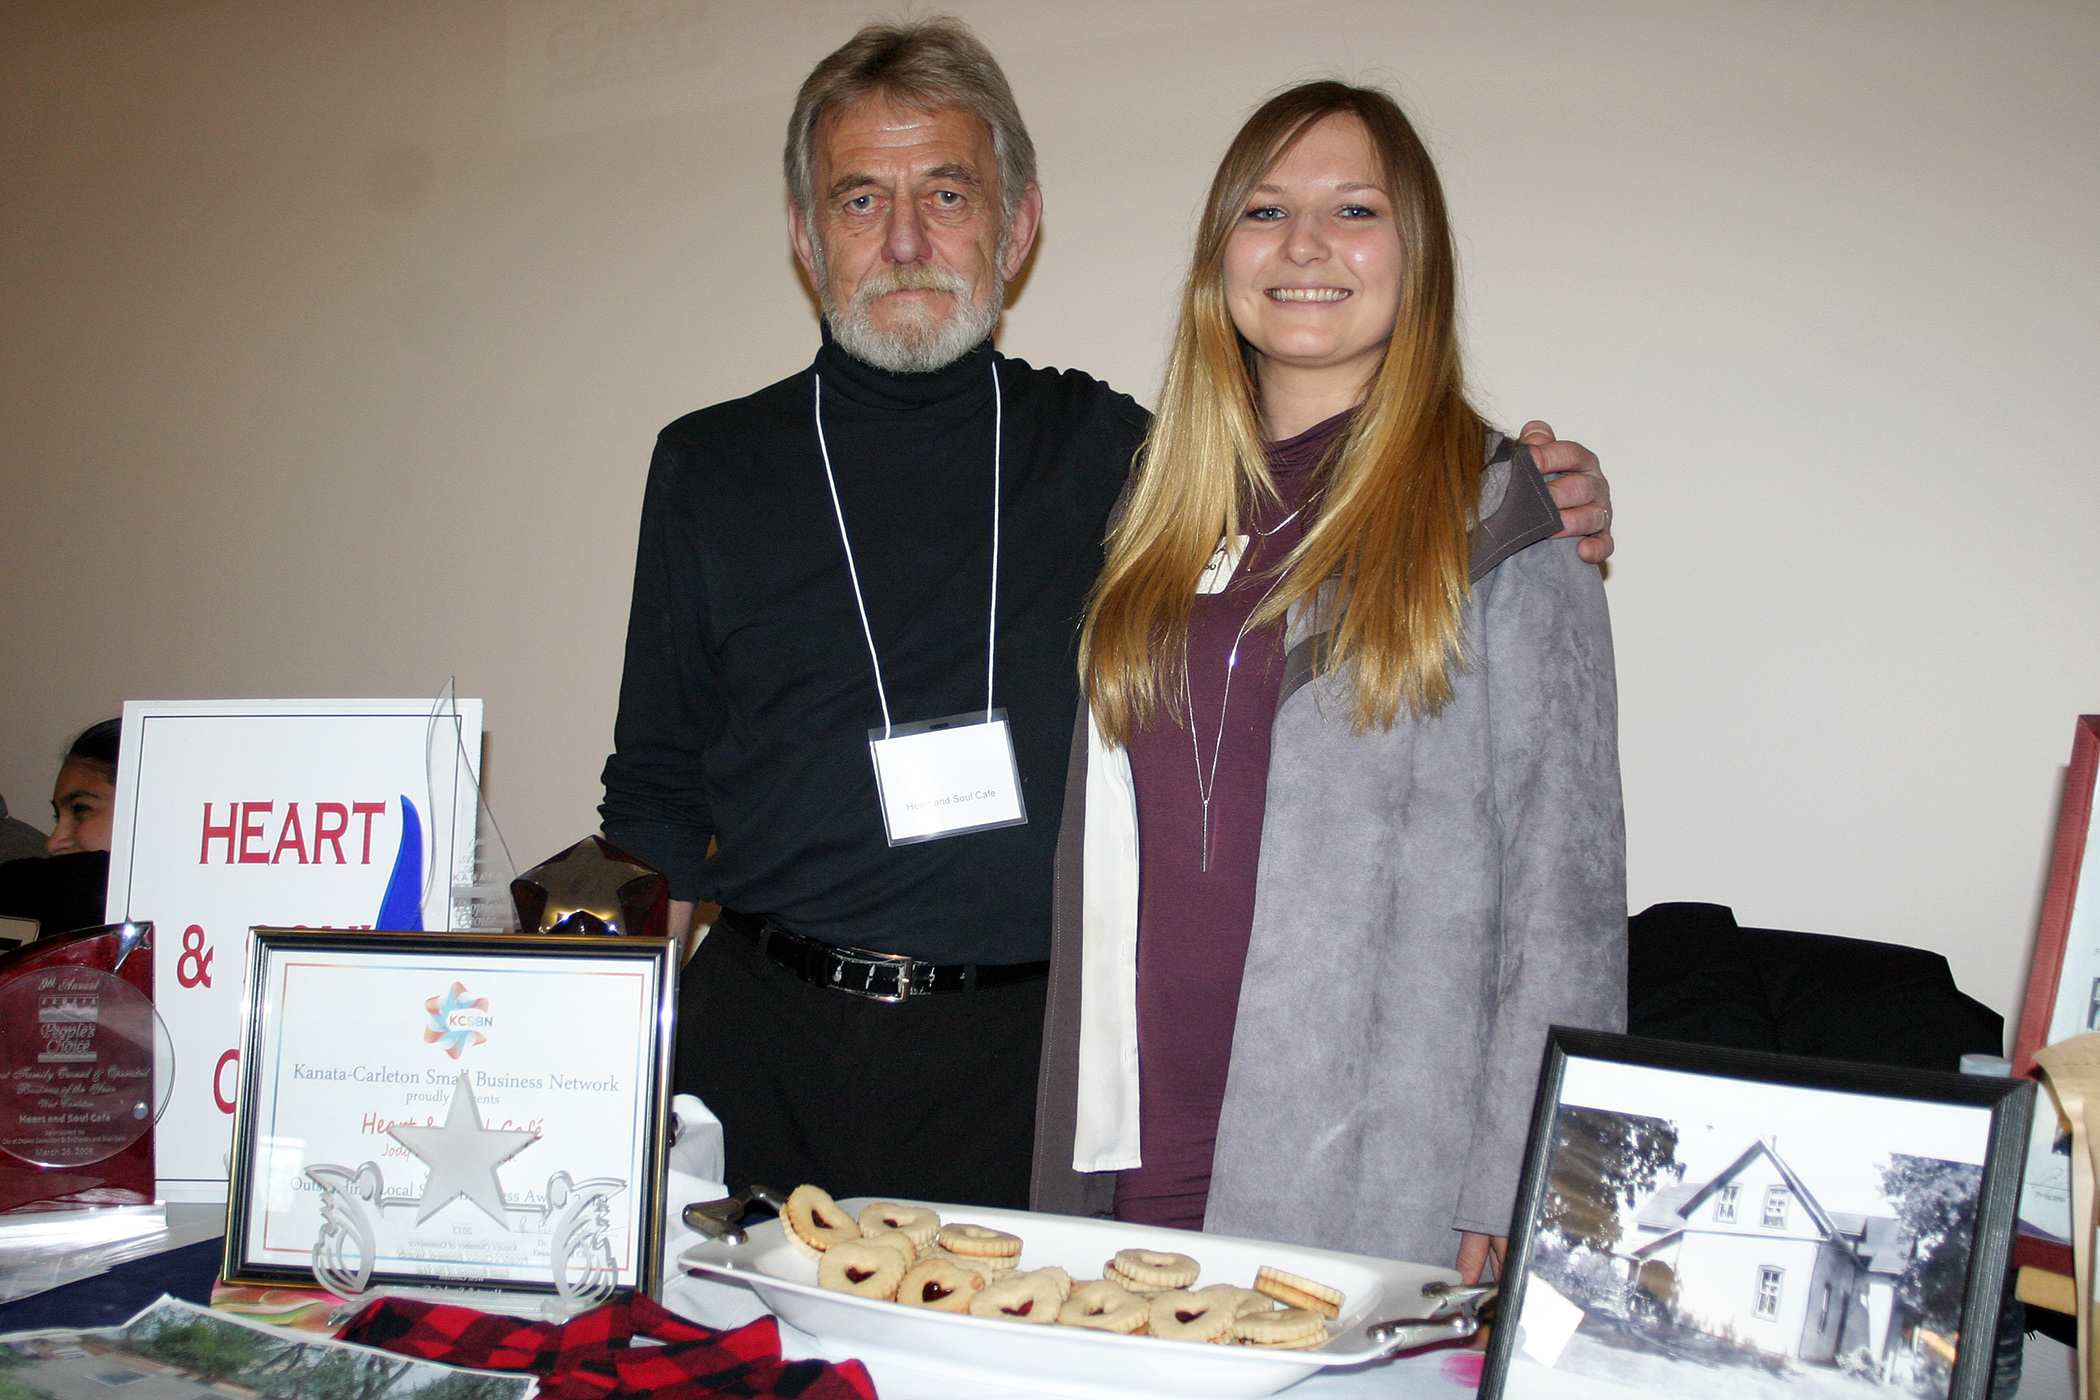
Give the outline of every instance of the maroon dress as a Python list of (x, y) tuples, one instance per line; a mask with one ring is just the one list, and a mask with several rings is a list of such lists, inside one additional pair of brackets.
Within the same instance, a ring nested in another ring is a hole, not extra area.
[[(1240, 633), (1275, 581), (1266, 574), (1302, 539), (1301, 496), (1316, 467), (1351, 419), (1346, 412), (1285, 441), (1268, 444), (1268, 464), (1282, 501), (1263, 508), (1226, 590), (1196, 597), (1190, 624), (1188, 672), (1193, 728), (1161, 713), (1128, 746), (1136, 795), (1140, 860), (1137, 1002), (1142, 1166), (1119, 1174), (1114, 1210), (1120, 1220), (1195, 1229), (1202, 1226), (1253, 912), (1272, 729), (1283, 670), (1282, 628), (1277, 625)], [(1238, 653), (1227, 692), (1228, 660), (1237, 642)], [(1204, 789), (1209, 791), (1206, 870)]]

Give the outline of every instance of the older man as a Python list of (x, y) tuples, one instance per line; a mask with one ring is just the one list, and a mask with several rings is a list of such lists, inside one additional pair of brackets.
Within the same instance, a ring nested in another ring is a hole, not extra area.
[[(1050, 932), (1051, 873), (1068, 747), (1077, 706), (1073, 645), (1107, 521), (1148, 420), (1135, 401), (1080, 373), (1036, 369), (991, 348), (1006, 283), (1025, 265), (1042, 213), (1031, 144), (997, 62), (958, 22), (934, 20), (868, 27), (810, 74), (791, 119), (786, 159), (793, 246), (825, 309), (824, 341), (810, 368), (754, 394), (682, 417), (661, 433), (647, 485), (614, 755), (606, 766), (605, 834), (668, 872), (681, 928), (698, 898), (726, 906), (682, 978), (677, 1085), (702, 1097), (724, 1121), (730, 1184), (819, 1182), (832, 1190), (1016, 1206), (1026, 1205)], [(1579, 473), (1561, 503), (1605, 523), (1594, 459), (1573, 443), (1543, 448), (1546, 469)]]

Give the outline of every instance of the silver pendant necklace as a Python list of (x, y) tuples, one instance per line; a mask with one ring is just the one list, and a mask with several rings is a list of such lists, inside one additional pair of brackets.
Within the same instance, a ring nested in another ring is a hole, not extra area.
[(1269, 530), (1264, 531), (1256, 527), (1255, 533), (1264, 539), (1270, 538), (1297, 519), (1302, 510), (1301, 506), (1285, 517)]
[(1207, 873), (1210, 842), (1210, 815), (1217, 771), (1229, 708), (1230, 691), (1240, 643), (1247, 632), (1243, 626), (1228, 656), (1221, 700), (1219, 724), (1207, 775), (1205, 771), (1197, 735), (1192, 693), (1190, 689), (1186, 650), (1184, 654), (1184, 693), (1191, 700), (1190, 731), (1201, 813), (1199, 867), (1200, 873)]
[[(1183, 692), (1189, 703), (1189, 728), (1200, 806), (1199, 873), (1208, 873), (1211, 836), (1211, 808), (1229, 708), (1230, 694), (1240, 646), (1248, 634), (1252, 616), (1281, 582), (1280, 578), (1272, 582), (1250, 613), (1250, 622), (1242, 624), (1227, 658), (1221, 697), (1219, 721), (1207, 772), (1201, 755), (1188, 662), (1188, 647), (1184, 644), (1183, 667)], [(1269, 530), (1263, 532), (1256, 527), (1255, 533), (1265, 540), (1275, 535), (1297, 518), (1300, 510), (1295, 510)]]

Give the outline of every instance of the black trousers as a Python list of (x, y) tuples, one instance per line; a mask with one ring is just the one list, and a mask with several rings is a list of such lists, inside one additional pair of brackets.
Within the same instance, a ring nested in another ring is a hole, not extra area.
[(1025, 1209), (1028, 1203), (1038, 1069), (1047, 980), (888, 1004), (811, 985), (764, 957), (749, 940), (720, 926), (708, 935), (681, 975), (675, 1085), (699, 1097), (723, 1122), (729, 1188), (734, 1192), (755, 1182), (786, 1192), (807, 1181), (839, 1197), (870, 1195)]

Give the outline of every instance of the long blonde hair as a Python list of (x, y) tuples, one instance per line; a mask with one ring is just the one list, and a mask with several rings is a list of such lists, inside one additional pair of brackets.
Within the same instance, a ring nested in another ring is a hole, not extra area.
[(1221, 539), (1233, 538), (1259, 502), (1275, 498), (1260, 431), (1252, 351), (1231, 322), (1224, 287), (1224, 250), (1254, 188), (1301, 134), (1327, 115), (1348, 114), (1363, 122), (1390, 193), (1403, 255), (1400, 305), (1392, 337), (1355, 420), (1307, 492), (1318, 496), (1317, 517), (1277, 570), (1276, 585), (1249, 625), (1271, 625), (1301, 603), (1318, 608), (1319, 627), (1332, 630), (1317, 662), (1322, 674), (1353, 667), (1355, 727), (1390, 726), (1403, 704), (1415, 716), (1433, 715), (1451, 697), (1451, 670), (1460, 663), (1470, 527), (1481, 467), (1484, 423), (1465, 399), (1455, 327), (1455, 262), (1441, 187), (1427, 151), (1395, 101), (1379, 90), (1320, 80), (1293, 87), (1264, 103), (1241, 128), (1214, 176), (1197, 242), (1159, 408), (1141, 454), (1125, 512), (1111, 533), (1105, 569), (1092, 591), (1079, 656), (1085, 692), (1106, 738), (1123, 744), (1159, 710), (1183, 713), (1183, 663), (1196, 584)]

